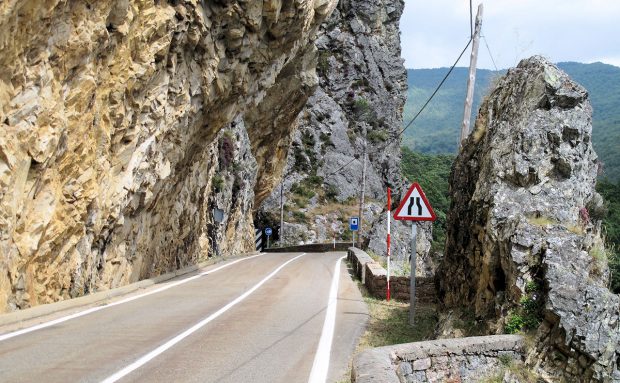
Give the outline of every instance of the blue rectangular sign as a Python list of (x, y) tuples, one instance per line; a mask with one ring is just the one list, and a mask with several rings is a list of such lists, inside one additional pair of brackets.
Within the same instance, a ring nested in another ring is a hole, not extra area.
[(359, 225), (359, 218), (357, 217), (351, 217), (350, 220), (350, 230), (354, 231), (358, 231)]

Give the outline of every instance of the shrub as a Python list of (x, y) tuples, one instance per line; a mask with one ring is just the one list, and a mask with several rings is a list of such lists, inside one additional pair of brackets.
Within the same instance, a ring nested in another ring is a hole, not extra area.
[(542, 290), (540, 285), (533, 281), (531, 281), (526, 284), (525, 289), (526, 295), (521, 298), (517, 307), (511, 312), (506, 321), (505, 326), (505, 332), (511, 334), (517, 333), (521, 331), (527, 331), (536, 329), (542, 320), (543, 312)]
[(295, 211), (291, 214), (293, 214), (293, 217), (296, 221), (304, 223), (307, 222), (307, 218), (304, 212), (299, 211)]
[(325, 196), (328, 201), (330, 201), (335, 202), (339, 193), (339, 192), (338, 188), (334, 185), (328, 185), (325, 191)]
[(506, 322), (504, 331), (508, 334), (514, 334), (520, 332), (523, 327), (524, 323), (524, 322), (523, 318), (519, 315), (514, 313), (509, 315)]
[(303, 144), (305, 148), (312, 147), (314, 147), (315, 141), (314, 137), (312, 133), (308, 131), (303, 131), (301, 139)]
[(304, 181), (304, 183), (313, 186), (321, 186), (323, 183), (323, 177), (322, 177), (315, 174), (307, 177)]
[(224, 184), (224, 180), (222, 176), (218, 174), (217, 174), (213, 176), (212, 180), (212, 184), (214, 189), (216, 193), (220, 192), (222, 189)]
[(383, 142), (387, 141), (388, 137), (388, 133), (387, 131), (382, 129), (383, 130), (374, 130), (370, 131), (367, 135), (367, 138), (370, 142), (374, 143)]
[(369, 104), (367, 100), (363, 98), (359, 98), (354, 102), (353, 109), (357, 116), (363, 116), (369, 112), (370, 108)]
[(295, 194), (299, 196), (307, 198), (311, 198), (315, 196), (316, 194), (315, 192), (302, 183), (294, 183), (291, 187), (291, 191)]

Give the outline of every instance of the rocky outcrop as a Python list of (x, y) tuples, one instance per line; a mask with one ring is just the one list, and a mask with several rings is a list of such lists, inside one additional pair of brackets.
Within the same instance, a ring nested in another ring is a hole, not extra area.
[(543, 58), (535, 57), (523, 61), (504, 76), (481, 106), (474, 130), (465, 142), (452, 170), (450, 191), (453, 201), (448, 217), (447, 246), (439, 275), (441, 300), (447, 308), (470, 307), (478, 318), (486, 318), (489, 332), (514, 331), (520, 329), (536, 331), (536, 345), (528, 350), (528, 364), (543, 376), (570, 381), (619, 381), (620, 319), (620, 298), (607, 289), (608, 275), (604, 248), (599, 237), (599, 214), (602, 201), (594, 189), (598, 161), (591, 144), (591, 110), (587, 91)]
[[(402, 128), (402, 114), (406, 93), (406, 73), (400, 53), (399, 21), (405, 4), (402, 0), (341, 0), (330, 18), (322, 25), (316, 43), (319, 52), (318, 67), (320, 85), (301, 112), (297, 120), (298, 129), (294, 136), (283, 175), (283, 180), (261, 206), (260, 220), (264, 225), (279, 226), (280, 187), (283, 187), (285, 206), (284, 244), (330, 241), (334, 237), (349, 241), (348, 217), (357, 216), (365, 147), (367, 153), (366, 202), (363, 214), (361, 233), (367, 243), (374, 243), (372, 249), (382, 256), (385, 252), (385, 233), (375, 228), (387, 225), (378, 221), (383, 215), (387, 186), (395, 189), (395, 200), (403, 188), (400, 166), (400, 140), (398, 134)], [(396, 240), (394, 253), (405, 260), (409, 254), (409, 242)], [(430, 243), (420, 240), (418, 248), (421, 253), (429, 252)], [(403, 230), (409, 238), (407, 227), (395, 222), (394, 231)]]
[[(0, 3), (0, 265), (0, 312), (68, 298), (132, 282), (186, 265), (217, 253), (247, 251), (253, 248), (253, 198), (268, 194), (276, 180), (265, 175), (280, 173), (295, 118), (316, 85), (316, 52), (310, 42), (322, 21), (334, 9), (335, 0), (257, 1), (146, 1), (122, 0), (93, 2), (71, 1), (12, 0)], [(214, 222), (213, 210), (223, 210), (223, 223)]]

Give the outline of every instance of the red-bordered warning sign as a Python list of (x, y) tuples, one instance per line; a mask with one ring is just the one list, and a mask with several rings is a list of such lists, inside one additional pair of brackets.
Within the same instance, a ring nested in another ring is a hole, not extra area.
[(436, 221), (436, 216), (422, 189), (418, 183), (413, 183), (405, 195), (399, 206), (394, 213), (394, 219), (399, 220), (422, 221)]

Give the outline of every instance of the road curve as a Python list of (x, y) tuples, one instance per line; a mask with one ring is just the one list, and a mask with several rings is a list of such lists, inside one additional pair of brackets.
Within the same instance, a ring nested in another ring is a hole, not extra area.
[[(0, 342), (0, 380), (8, 382), (177, 382), (308, 382), (324, 327), (333, 273), (344, 253), (302, 253), (268, 254), (246, 260), (163, 291), (5, 340)], [(366, 307), (343, 262), (339, 272), (334, 328), (330, 355), (319, 355), (329, 363), (326, 382), (334, 382), (346, 375), (350, 356), (367, 319)]]

